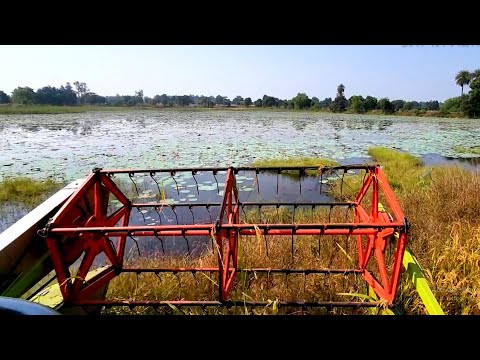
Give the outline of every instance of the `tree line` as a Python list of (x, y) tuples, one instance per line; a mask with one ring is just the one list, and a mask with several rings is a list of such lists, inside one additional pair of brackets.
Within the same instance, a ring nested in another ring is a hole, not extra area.
[[(235, 106), (265, 108), (278, 108), (302, 110), (308, 109), (317, 110), (328, 110), (334, 112), (365, 113), (374, 111), (389, 114), (397, 112), (415, 112), (438, 111), (444, 115), (455, 113), (464, 113), (474, 118), (480, 114), (480, 69), (473, 72), (463, 70), (459, 72), (455, 78), (456, 83), (461, 87), (461, 96), (448, 99), (442, 104), (435, 100), (423, 102), (398, 100), (392, 100), (370, 96), (353, 95), (347, 99), (345, 95), (345, 88), (343, 84), (338, 85), (336, 95), (334, 99), (330, 97), (320, 100), (316, 97), (309, 98), (306, 93), (299, 93), (291, 99), (281, 99), (267, 95), (254, 101), (249, 97), (236, 96), (232, 101), (227, 96), (171, 95), (164, 94), (151, 97), (144, 96), (143, 90), (136, 91), (131, 95), (102, 96), (90, 91), (86, 83), (77, 81), (72, 85), (68, 82), (58, 88), (50, 86), (46, 86), (35, 91), (29, 87), (18, 87), (9, 95), (0, 90), (0, 104), (39, 105), (73, 106), (82, 105), (129, 106), (184, 107), (190, 106), (207, 107), (230, 107)], [(464, 86), (470, 86), (469, 94), (464, 94)]]

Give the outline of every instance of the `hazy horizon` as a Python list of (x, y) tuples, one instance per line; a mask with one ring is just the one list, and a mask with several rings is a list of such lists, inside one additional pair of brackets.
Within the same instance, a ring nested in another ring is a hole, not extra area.
[(480, 68), (480, 46), (422, 46), (380, 45), (374, 46), (294, 45), (290, 46), (264, 45), (245, 46), (241, 45), (193, 46), (133, 45), (114, 46), (110, 45), (44, 45), (27, 46), (1, 45), (0, 50), (0, 89), (9, 94), (18, 86), (29, 86), (35, 90), (48, 85), (57, 87), (77, 81), (85, 82), (91, 91), (104, 96), (133, 95), (135, 91), (142, 89), (145, 96), (152, 97), (157, 94), (184, 95), (226, 96), (232, 99), (238, 95), (255, 99), (268, 95), (283, 99), (290, 99), (300, 92), (305, 92), (309, 97), (326, 98), (335, 98), (337, 85), (341, 83), (345, 85), (347, 98), (354, 95), (386, 97), (391, 100), (422, 101), (437, 100), (441, 102), (460, 95), (460, 87), (455, 84), (454, 76), (461, 70), (471, 71)]

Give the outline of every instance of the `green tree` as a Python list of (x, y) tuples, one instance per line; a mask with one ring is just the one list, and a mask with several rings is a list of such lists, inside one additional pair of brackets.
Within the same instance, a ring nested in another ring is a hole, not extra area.
[[(464, 106), (464, 110), (468, 115), (470, 117), (480, 117), (480, 78), (476, 78), (475, 80), (471, 82), (470, 87), (471, 89), (469, 93)], [(462, 100), (463, 102), (463, 97)]]
[(3, 104), (10, 103), (10, 96), (8, 95), (4, 92), (0, 90), (0, 104)]
[(222, 105), (224, 104), (224, 100), (223, 96), (219, 95), (217, 95), (215, 99), (215, 103), (218, 105)]
[(257, 107), (262, 107), (262, 99), (258, 99), (254, 102), (254, 106)]
[(319, 109), (320, 107), (320, 102), (318, 98), (316, 97), (312, 97), (311, 102), (311, 107), (315, 109)]
[(367, 96), (364, 102), (364, 107), (366, 112), (376, 109), (378, 100), (377, 99), (377, 98), (371, 96)]
[[(84, 104), (95, 105), (102, 105), (106, 103), (106, 98), (102, 96), (100, 96), (94, 93), (90, 92), (89, 92), (84, 95)], [(152, 101), (153, 104), (153, 99), (151, 99)]]
[(455, 78), (456, 84), (460, 86), (461, 86), (461, 97), (463, 97), (463, 91), (464, 85), (469, 85), (470, 81), (471, 81), (472, 75), (469, 71), (463, 70), (461, 71), (459, 71)]
[(364, 103), (365, 101), (363, 97), (361, 96), (352, 96), (349, 100), (349, 110), (353, 112), (354, 113), (364, 113), (365, 111), (365, 107)]
[(392, 102), (391, 100), (392, 105), (393, 105), (395, 110), (393, 111), (399, 111), (401, 108), (402, 110), (405, 104), (405, 101), (403, 100), (393, 100)]
[(138, 90), (140, 91), (135, 91), (135, 97), (138, 99), (136, 103), (137, 105), (138, 103), (143, 104), (144, 102), (144, 93), (142, 89)]
[(252, 104), (252, 99), (250, 97), (246, 97), (248, 98), (245, 98), (245, 105), (246, 107), (250, 107)]
[(410, 101), (409, 102), (405, 102), (404, 107), (403, 105), (403, 110), (404, 110), (408, 111), (413, 109), (414, 107), (414, 103)]
[(73, 83), (74, 84), (78, 98), (81, 99), (85, 96), (86, 93), (90, 91), (87, 86), (86, 83), (77, 81)]
[(330, 107), (331, 111), (336, 112), (343, 112), (347, 109), (348, 105), (348, 102), (344, 95), (345, 87), (343, 84), (339, 84), (337, 88), (337, 95), (335, 99), (330, 105)]
[(241, 96), (237, 96), (232, 100), (232, 104), (235, 105), (241, 105), (244, 101), (243, 97)]
[(390, 102), (388, 98), (382, 98), (384, 99), (380, 99), (377, 104), (377, 109), (383, 110), (382, 111), (386, 114), (390, 114), (394, 112), (395, 110), (395, 109), (394, 105)]
[(265, 107), (274, 107), (276, 104), (275, 98), (271, 96), (265, 95), (264, 95), (262, 99), (262, 106)]
[(12, 103), (16, 104), (29, 105), (33, 104), (35, 101), (35, 94), (34, 90), (29, 87), (17, 87), (12, 93), (11, 99)]
[(306, 94), (307, 93), (298, 93), (297, 96), (296, 96), (292, 99), (294, 106), (295, 109), (300, 109), (309, 108), (311, 104), (311, 100), (309, 98)]
[(444, 114), (446, 114), (454, 112), (459, 112), (461, 108), (461, 97), (453, 97), (455, 98), (450, 98), (445, 101), (440, 108), (440, 111)]

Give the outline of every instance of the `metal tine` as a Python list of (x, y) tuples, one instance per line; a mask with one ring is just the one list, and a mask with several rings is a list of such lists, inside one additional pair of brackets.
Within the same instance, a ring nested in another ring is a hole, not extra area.
[(215, 243), (212, 235), (210, 235), (211, 242), (212, 248), (212, 252), (214, 256), (215, 254)]
[(258, 167), (255, 171), (256, 174), (255, 174), (257, 186), (257, 190), (258, 194), (260, 193), (260, 189), (258, 177), (259, 171)]
[[(343, 186), (343, 184), (344, 184), (350, 188), (350, 189), (355, 190), (355, 189), (346, 182), (344, 180), (345, 173), (348, 171), (345, 169), (344, 170), (344, 174), (342, 176), (342, 181), (341, 186)], [(338, 178), (339, 176), (335, 173), (337, 176)]]
[(190, 205), (189, 204), (189, 209), (192, 215), (192, 222), (195, 223), (195, 219), (194, 214), (192, 208), (194, 206)]
[(279, 192), (279, 174), (281, 173), (281, 169), (280, 168), (277, 172), (277, 176), (276, 191), (277, 196)]
[(347, 262), (348, 258), (349, 246), (349, 241), (350, 235), (346, 235), (345, 244), (345, 251), (347, 255), (346, 260), (347, 264), (346, 267), (348, 267), (348, 262)]
[(269, 289), (270, 273), (271, 272), (267, 272), (267, 277), (266, 286), (266, 290), (268, 293)]
[(172, 203), (171, 208), (175, 215), (176, 219), (177, 226), (178, 224), (179, 226), (178, 216), (175, 209), (176, 208), (175, 205), (174, 206)]
[(139, 196), (139, 194), (137, 186), (134, 180), (133, 181), (134, 173), (129, 173), (129, 175), (128, 173), (129, 177), (134, 185), (136, 192), (137, 196)]
[(189, 255), (190, 257), (190, 249), (189, 242), (185, 235), (185, 230), (182, 230), (182, 235), (185, 240), (187, 244), (188, 257)]
[(351, 206), (350, 204), (347, 208), (345, 216), (345, 222), (347, 222), (348, 218), (348, 214), (351, 209), (352, 204)]
[(300, 195), (302, 192), (302, 178), (305, 172), (305, 170), (304, 169), (300, 169), (299, 172), (299, 185)]
[(207, 204), (206, 207), (208, 214), (209, 212), (210, 222), (213, 222), (210, 210), (210, 204)]
[(141, 214), (144, 222), (145, 224), (146, 220), (145, 217), (143, 213), (140, 209), (141, 209), (141, 207), (137, 207), (137, 211)]
[(267, 258), (269, 257), (268, 250), (267, 234), (267, 231), (265, 231), (264, 236), (265, 246), (266, 250), (266, 254)]
[(171, 172), (170, 170), (170, 174), (176, 185), (177, 194), (179, 195), (179, 191), (178, 184), (175, 178), (175, 176), (176, 172), (172, 170)]
[(161, 239), (158, 235), (157, 231), (155, 229), (154, 232), (154, 236), (161, 242), (162, 250), (162, 251), (165, 256), (165, 251), (164, 246), (163, 239)]
[(129, 237), (135, 242), (139, 256), (141, 256), (141, 255), (138, 243), (136, 239), (135, 240), (131, 234), (128, 234)]
[(159, 207), (155, 206), (154, 209), (156, 212), (159, 218), (160, 225), (162, 225), (161, 216), (160, 212), (158, 210)]
[(248, 223), (247, 215), (245, 211), (245, 205), (243, 204), (242, 203), (241, 208), (244, 214), (245, 218), (245, 223)]
[(212, 173), (217, 185), (217, 193), (218, 195), (220, 191), (219, 190), (219, 186), (218, 181), (216, 177), (216, 176), (218, 172), (217, 170), (213, 170)]
[(193, 277), (195, 281), (196, 287), (197, 289), (198, 287), (198, 280), (196, 276), (196, 271), (191, 271)]
[(318, 237), (318, 255), (320, 259), (321, 256), (321, 235), (322, 231), (321, 229)]
[(319, 185), (320, 191), (320, 196), (322, 192), (323, 180), (323, 169), (320, 169), (320, 187)]
[(154, 182), (155, 182), (159, 192), (159, 199), (161, 196), (161, 191), (158, 183), (154, 176), (155, 176), (155, 172), (151, 171), (153, 172), (150, 172), (150, 175)]
[(293, 217), (292, 222), (295, 223), (295, 218), (296, 208), (299, 206), (296, 204), (292, 205), (294, 206), (293, 213)]
[(199, 195), (199, 190), (198, 183), (195, 177), (195, 174), (197, 174), (197, 171), (195, 170), (192, 171), (192, 176), (195, 182), (197, 190), (197, 194)]
[(294, 236), (295, 230), (292, 229), (291, 246), (291, 259), (293, 265), (294, 259)]

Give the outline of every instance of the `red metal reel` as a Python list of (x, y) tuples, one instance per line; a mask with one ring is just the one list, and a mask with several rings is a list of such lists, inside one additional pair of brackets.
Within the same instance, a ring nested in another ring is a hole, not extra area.
[[(238, 235), (256, 235), (256, 230), (260, 229), (266, 235), (336, 235), (357, 235), (358, 268), (353, 271), (360, 271), (366, 281), (381, 299), (392, 305), (396, 295), (402, 260), (407, 238), (404, 214), (380, 167), (364, 166), (356, 166), (360, 169), (364, 169), (369, 173), (355, 199), (355, 218), (353, 223), (315, 224), (240, 224), (239, 207), (239, 200), (235, 178), (235, 169), (231, 168), (227, 169), (223, 199), (217, 223), (198, 225), (129, 226), (129, 218), (132, 205), (130, 201), (109, 177), (114, 171), (97, 170), (92, 173), (85, 182), (60, 210), (49, 224), (47, 243), (65, 301), (76, 303), (80, 301), (88, 301), (90, 295), (103, 286), (122, 271), (126, 237), (132, 235), (141, 237), (154, 235), (173, 236), (182, 234), (186, 236), (205, 235), (214, 236), (217, 247), (218, 258), (219, 294), (220, 302), (227, 303), (236, 277), (238, 256)], [(103, 252), (113, 265), (85, 284), (84, 280), (96, 256)], [(393, 237), (394, 228), (400, 230), (390, 275), (385, 260), (386, 245)], [(75, 280), (71, 280), (68, 268), (85, 250), (85, 255)], [(111, 192), (123, 206), (113, 214), (107, 216), (108, 199)], [(379, 211), (379, 191), (382, 191), (387, 203), (393, 214), (393, 220), (384, 212)], [(372, 190), (372, 207), (368, 214), (361, 204), (371, 186)], [(372, 254), (375, 258), (375, 265), (381, 279), (376, 278), (366, 267), (372, 262)], [(110, 241), (110, 237), (119, 237), (117, 251)], [(122, 170), (118, 172), (133, 174), (135, 170)], [(367, 236), (366, 244), (362, 244), (362, 236)], [(140, 170), (136, 172), (148, 172), (152, 175), (152, 170)], [(192, 169), (196, 172), (203, 169)], [(115, 226), (121, 221), (121, 226)], [(215, 173), (216, 169), (209, 169)]]

